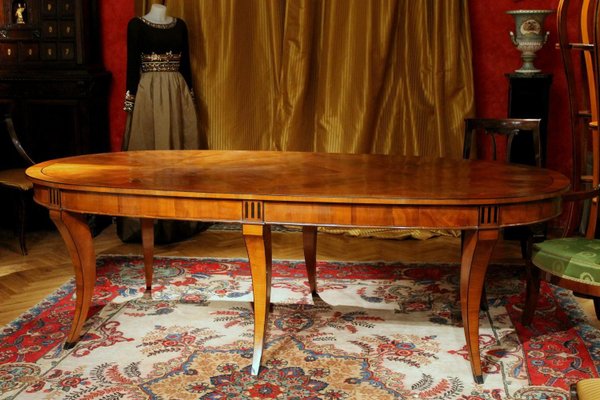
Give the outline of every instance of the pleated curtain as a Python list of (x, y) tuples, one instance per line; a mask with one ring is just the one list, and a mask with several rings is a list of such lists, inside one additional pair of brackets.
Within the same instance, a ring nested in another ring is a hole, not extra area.
[[(212, 149), (252, 149), (360, 153), (374, 153), (454, 157), (461, 157), (464, 118), (474, 114), (474, 101), (468, 0), (165, 0), (169, 14), (184, 19), (189, 30), (194, 85), (206, 147)], [(142, 13), (147, 11), (152, 1), (138, 0), (137, 9)]]

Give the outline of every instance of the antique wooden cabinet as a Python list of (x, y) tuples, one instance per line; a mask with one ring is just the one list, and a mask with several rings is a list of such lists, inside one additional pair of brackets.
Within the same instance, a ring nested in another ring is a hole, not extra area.
[[(96, 0), (0, 0), (0, 112), (12, 114), (18, 134), (36, 161), (77, 154), (108, 151), (109, 147), (108, 116), (108, 92), (111, 75), (103, 68), (101, 60), (99, 14)], [(0, 154), (0, 169), (13, 159), (10, 154)], [(1, 153), (12, 152), (3, 145)]]
[[(99, 13), (97, 0), (0, 0), (0, 118), (8, 113), (12, 116), (17, 134), (35, 162), (77, 154), (109, 151), (108, 96), (111, 75), (103, 68), (101, 59)], [(6, 133), (0, 127), (0, 170), (23, 165)], [(39, 213), (39, 208), (28, 204), (27, 227), (48, 226), (47, 214)], [(1, 225), (12, 226), (13, 213), (9, 198), (2, 196), (0, 202), (3, 211), (0, 217)], [(109, 219), (90, 221), (95, 234), (108, 223)]]

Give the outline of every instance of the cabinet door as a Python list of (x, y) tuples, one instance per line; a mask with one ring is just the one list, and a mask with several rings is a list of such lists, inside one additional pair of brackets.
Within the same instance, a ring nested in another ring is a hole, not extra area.
[(44, 0), (42, 1), (41, 12), (42, 16), (47, 17), (56, 17), (57, 7), (57, 5), (56, 0)]
[(75, 36), (75, 25), (74, 21), (62, 21), (61, 20), (60, 25), (61, 38), (74, 38)]
[(25, 131), (29, 137), (27, 138), (32, 145), (33, 158), (38, 162), (49, 159), (63, 157), (70, 155), (77, 154), (81, 142), (79, 126), (78, 103), (73, 101), (33, 100), (24, 101), (22, 110), (24, 114), (26, 127)]
[(59, 56), (60, 60), (73, 60), (75, 57), (75, 47), (73, 43), (61, 43), (60, 46), (60, 54)]
[(17, 44), (11, 43), (2, 43), (0, 46), (0, 63), (16, 64), (18, 60), (18, 48)]
[(41, 59), (45, 61), (50, 60), (56, 60), (57, 58), (57, 52), (56, 43), (42, 43), (41, 50)]
[(19, 61), (25, 63), (30, 62), (34, 62), (39, 61), (40, 57), (39, 52), (39, 43), (34, 43), (22, 42), (19, 51)]
[(58, 26), (56, 21), (44, 21), (42, 24), (42, 37), (47, 38), (54, 38), (58, 36)]
[(71, 17), (74, 15), (75, 9), (75, 1), (73, 0), (59, 0), (58, 4), (59, 16), (62, 17)]

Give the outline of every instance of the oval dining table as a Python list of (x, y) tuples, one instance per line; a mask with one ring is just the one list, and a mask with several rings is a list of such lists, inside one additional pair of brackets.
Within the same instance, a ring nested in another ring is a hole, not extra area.
[(65, 344), (68, 349), (76, 344), (89, 311), (96, 278), (96, 263), (92, 237), (84, 214), (134, 217), (141, 219), (146, 285), (149, 290), (152, 283), (153, 225), (154, 219), (172, 219), (240, 223), (248, 254), (253, 286), (254, 338), (252, 373), (258, 374), (268, 323), (272, 263), (270, 226), (283, 224), (302, 226), (308, 279), (312, 290), (317, 291), (316, 256), (317, 226), (413, 229), (449, 229), (463, 231), (460, 273), (460, 293), (461, 313), (471, 369), (476, 382), (483, 382), (479, 345), (479, 313), (484, 280), (491, 255), (502, 228), (542, 222), (560, 215), (562, 208), (561, 197), (569, 188), (569, 180), (562, 174), (547, 169), (490, 161), (366, 154), (263, 151), (170, 150), (120, 152), (77, 156), (47, 161), (28, 168), (26, 174), (34, 184), (34, 200), (47, 208), (68, 248), (74, 268), (76, 285), (76, 302), (73, 322)]

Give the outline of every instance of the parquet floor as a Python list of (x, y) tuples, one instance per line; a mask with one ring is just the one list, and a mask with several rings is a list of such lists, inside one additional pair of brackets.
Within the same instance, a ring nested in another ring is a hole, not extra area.
[[(20, 254), (17, 240), (12, 232), (0, 229), (0, 326), (5, 325), (36, 304), (73, 276), (70, 258), (59, 234), (54, 230), (44, 230), (27, 233), (29, 254), (25, 257)], [(408, 239), (404, 240), (361, 238), (336, 234), (318, 233), (318, 260), (358, 261), (371, 261), (375, 260), (413, 262), (460, 262), (460, 239), (456, 237), (442, 236), (426, 240)], [(210, 229), (182, 242), (156, 246), (155, 255), (191, 257), (247, 257), (241, 232), (234, 230), (218, 230)], [(272, 233), (273, 259), (303, 259), (301, 232), (276, 232)], [(111, 225), (94, 239), (96, 254), (141, 254), (141, 246), (137, 244), (125, 244), (117, 237), (115, 225)], [(499, 262), (520, 262), (520, 253), (518, 242), (499, 242), (494, 251), (493, 260)], [(580, 300), (589, 314), (593, 314), (590, 300)]]

